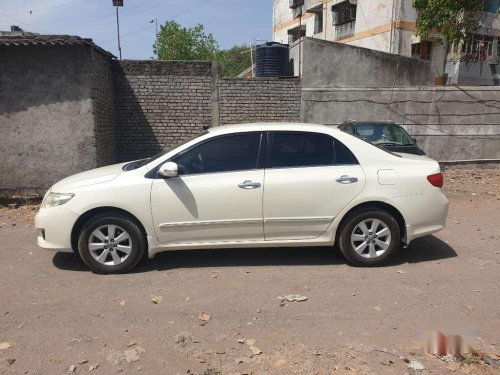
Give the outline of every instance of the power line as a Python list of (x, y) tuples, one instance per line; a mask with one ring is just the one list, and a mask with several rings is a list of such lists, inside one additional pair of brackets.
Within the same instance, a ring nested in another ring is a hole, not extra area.
[(19, 15), (24, 15), (28, 14), (30, 15), (34, 12), (44, 11), (48, 10), (61, 8), (77, 4), (92, 1), (96, 1), (94, 0), (76, 0), (78, 1), (73, 1), (69, 3), (66, 3), (52, 6), (43, 8), (32, 9), (24, 11), (22, 11), (6, 14), (0, 14), (0, 17), (7, 17)]
[[(9, 17), (15, 15), (24, 15), (28, 14), (30, 15), (34, 12), (43, 11), (61, 8), (77, 4), (89, 2), (94, 0), (77, 0), (69, 3), (61, 4), (48, 7), (29, 10), (25, 11), (6, 14), (0, 14), (0, 17)], [(85, 24), (97, 22), (103, 19), (116, 16), (114, 12), (94, 19), (87, 20), (79, 23), (74, 24), (70, 24), (60, 27), (49, 30), (52, 31), (58, 31), (62, 29), (66, 29), (75, 27), (80, 26)], [(121, 13), (129, 12), (138, 8), (142, 8), (142, 7), (160, 2), (164, 2), (169, 0), (152, 0), (140, 4), (135, 6), (125, 8)], [(29, 23), (17, 21), (20, 23), (23, 23), (27, 25)]]
[(12, 21), (12, 25), (16, 25), (14, 24), (20, 25), (26, 28), (26, 27), (30, 29), (30, 31), (36, 30), (37, 29), (42, 31), (45, 32), (46, 30), (39, 27), (37, 27), (32, 24), (28, 23), (24, 21), (18, 20), (18, 19), (11, 16), (7, 17)]
[(174, 19), (175, 19), (179, 17), (183, 16), (183, 15), (188, 13), (195, 9), (204, 5), (213, 0), (208, 0), (206, 1), (201, 3), (185, 11), (178, 14), (171, 18)]
[[(53, 30), (57, 31), (58, 30), (71, 28), (83, 25), (100, 21), (100, 20), (115, 16), (115, 13), (111, 13), (97, 18), (87, 20), (79, 23), (66, 25), (64, 26), (59, 27)], [(160, 2), (169, 1), (167, 0), (152, 0), (132, 7), (128, 7), (124, 9), (120, 12), (122, 14), (144, 6)]]
[[(195, 6), (188, 9), (170, 18), (170, 20), (173, 20), (182, 16), (206, 4), (214, 0), (207, 0), (201, 3), (200, 3)], [(140, 29), (133, 31), (122, 36), (121, 37), (122, 39), (142, 32), (146, 30), (150, 30), (151, 28), (149, 25), (148, 27), (144, 27)], [(118, 38), (114, 38), (103, 42), (98, 43), (100, 44), (104, 44), (115, 41)]]

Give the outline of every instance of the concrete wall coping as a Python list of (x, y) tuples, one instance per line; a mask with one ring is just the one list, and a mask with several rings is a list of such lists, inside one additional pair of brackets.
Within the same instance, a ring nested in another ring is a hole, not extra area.
[(411, 87), (318, 87), (302, 88), (302, 91), (317, 92), (327, 92), (348, 91), (352, 91), (356, 92), (361, 91), (459, 91), (465, 91), (469, 92), (480, 91), (500, 91), (500, 87), (496, 86), (413, 86)]
[(285, 76), (281, 77), (253, 77), (249, 78), (241, 77), (221, 77), (221, 80), (240, 81), (246, 81), (244, 82), (251, 81), (274, 81), (285, 80), (296, 81), (300, 81), (301, 77), (291, 76)]
[(333, 46), (340, 49), (350, 50), (356, 52), (361, 53), (365, 53), (372, 56), (398, 60), (406, 61), (423, 66), (427, 65), (430, 66), (432, 62), (407, 56), (396, 54), (378, 50), (368, 48), (336, 41), (332, 41), (321, 39), (309, 37), (305, 37), (303, 40), (311, 43), (322, 44), (327, 48)]
[(210, 61), (180, 61), (146, 60), (111, 60), (112, 71), (117, 72), (121, 72), (127, 75), (143, 75), (150, 76), (154, 75), (163, 76), (173, 75), (178, 76), (204, 76), (211, 77), (213, 73), (212, 69), (212, 65), (217, 63)]

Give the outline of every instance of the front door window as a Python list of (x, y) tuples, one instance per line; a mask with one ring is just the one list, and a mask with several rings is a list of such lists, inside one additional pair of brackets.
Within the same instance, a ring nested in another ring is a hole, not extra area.
[(189, 175), (226, 172), (257, 169), (261, 133), (250, 133), (243, 134), (217, 137), (216, 139), (206, 141), (172, 158), (172, 161), (178, 164), (180, 175)]

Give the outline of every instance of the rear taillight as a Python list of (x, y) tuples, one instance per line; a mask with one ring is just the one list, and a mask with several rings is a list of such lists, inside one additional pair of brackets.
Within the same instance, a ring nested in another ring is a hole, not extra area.
[(442, 173), (436, 173), (438, 174), (434, 174), (427, 176), (428, 181), (434, 186), (440, 188), (442, 188), (444, 183), (444, 177)]

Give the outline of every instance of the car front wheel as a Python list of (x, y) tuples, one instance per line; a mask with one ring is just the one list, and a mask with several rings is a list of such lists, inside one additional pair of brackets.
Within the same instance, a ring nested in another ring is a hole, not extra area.
[(112, 213), (108, 214), (102, 214), (90, 219), (82, 229), (80, 233), (78, 244), (78, 250), (81, 257), (85, 263), (93, 272), (101, 274), (109, 274), (124, 273), (132, 269), (140, 262), (144, 255), (146, 247), (146, 242), (139, 226), (132, 220), (127, 217), (117, 214)]
[(339, 247), (342, 253), (347, 259), (351, 263), (358, 266), (379, 266), (388, 262), (396, 253), (399, 249), (400, 245), (400, 229), (398, 224), (394, 217), (386, 211), (374, 208), (357, 211), (351, 214), (343, 226), (341, 230), (339, 241)]

